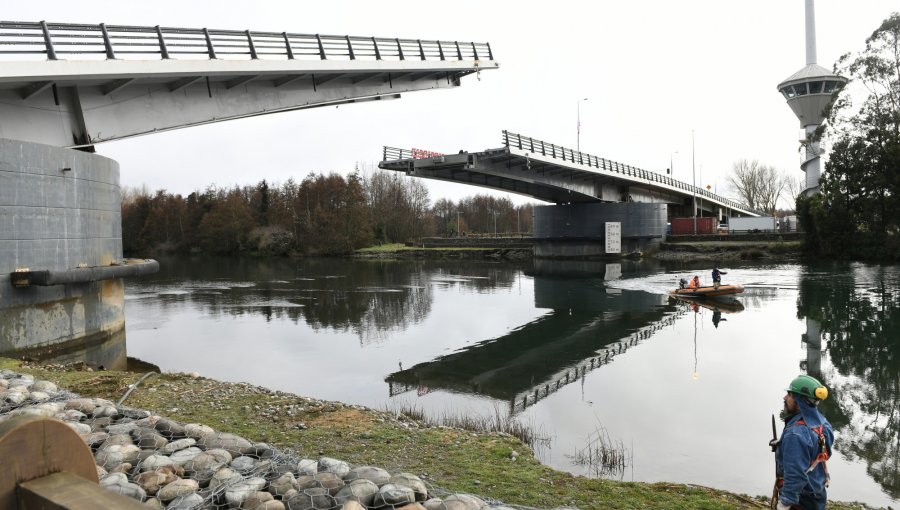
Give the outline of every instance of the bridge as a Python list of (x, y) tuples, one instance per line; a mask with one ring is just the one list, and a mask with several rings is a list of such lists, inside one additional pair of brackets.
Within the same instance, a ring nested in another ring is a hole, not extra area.
[(618, 223), (621, 229), (621, 252), (645, 251), (664, 239), (667, 220), (677, 216), (717, 216), (721, 222), (727, 216), (760, 216), (760, 213), (734, 201), (659, 173), (635, 167), (507, 131), (502, 131), (502, 147), (478, 152), (461, 151), (454, 155), (385, 146), (379, 168), (403, 172), (411, 176), (468, 184), (516, 193), (556, 204), (555, 206), (535, 208), (535, 256), (558, 257), (597, 257), (612, 253), (606, 246), (606, 223)]
[(402, 93), (459, 86), (462, 76), (499, 67), (488, 43), (272, 32), (109, 25), (86, 25), (37, 22), (0, 22), (0, 58), (4, 59), (0, 88), (0, 136), (64, 147), (85, 147), (96, 143), (225, 120), (330, 105), (399, 98)]
[(325, 106), (399, 98), (403, 93), (458, 87), (463, 77), (499, 68), (489, 44), (474, 42), (193, 28), (0, 21), (0, 354), (19, 354), (104, 344), (124, 334), (124, 278), (156, 271), (156, 261), (125, 261), (122, 254), (119, 164), (93, 153), (98, 143), (234, 119)]
[(654, 202), (680, 206), (697, 198), (700, 202), (697, 207), (711, 213), (716, 207), (722, 209), (729, 216), (759, 216), (758, 212), (744, 205), (703, 189), (674, 179), (666, 175), (595, 156), (504, 130), (502, 134), (502, 147), (478, 152), (463, 152), (447, 155), (385, 146), (380, 168), (404, 172), (408, 175), (474, 185), (515, 193), (558, 204), (609, 202)]

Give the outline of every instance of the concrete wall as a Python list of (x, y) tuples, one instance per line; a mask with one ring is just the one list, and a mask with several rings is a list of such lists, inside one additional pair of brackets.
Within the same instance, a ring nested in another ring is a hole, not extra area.
[(90, 266), (105, 265), (122, 259), (120, 194), (118, 163), (98, 155), (50, 146), (0, 138), (0, 354), (58, 347), (75, 342), (81, 343), (102, 342), (124, 329), (124, 287), (121, 279), (88, 284), (45, 287), (14, 288), (10, 283), (9, 274), (19, 268), (61, 270), (74, 268), (81, 264)]
[(622, 253), (613, 257), (652, 250), (665, 238), (667, 211), (667, 204), (649, 203), (593, 203), (591, 204), (572, 204), (535, 207), (534, 214), (535, 257), (558, 258), (603, 258), (610, 257), (605, 251), (605, 222), (621, 222)]

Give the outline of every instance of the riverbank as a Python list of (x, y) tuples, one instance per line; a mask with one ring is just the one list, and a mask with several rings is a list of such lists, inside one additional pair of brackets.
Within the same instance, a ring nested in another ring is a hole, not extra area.
[[(751, 497), (699, 486), (663, 483), (649, 484), (584, 478), (553, 470), (540, 464), (527, 446), (507, 433), (477, 432), (428, 425), (402, 414), (313, 399), (240, 383), (228, 383), (200, 377), (195, 374), (156, 374), (136, 385), (142, 374), (129, 372), (89, 371), (78, 365), (50, 366), (0, 359), (0, 368), (30, 374), (87, 397), (117, 401), (131, 388), (126, 404), (180, 422), (205, 424), (221, 432), (233, 434), (308, 458), (331, 457), (357, 465), (379, 466), (393, 473), (414, 473), (440, 492), (477, 494), (486, 500), (540, 508), (575, 507), (582, 509), (630, 508), (705, 509), (767, 508), (764, 497)], [(864, 505), (834, 504), (829, 508), (862, 509)]]
[(660, 249), (649, 256), (658, 260), (671, 261), (727, 261), (731, 262), (743, 260), (782, 261), (798, 261), (801, 254), (801, 241), (774, 241), (693, 241), (665, 242), (660, 244)]
[(352, 258), (363, 259), (443, 259), (494, 260), (517, 261), (530, 260), (533, 255), (532, 247), (523, 248), (519, 247), (507, 248), (465, 247), (439, 247), (427, 248), (416, 246), (410, 246), (398, 243), (394, 243), (364, 248), (356, 251), (352, 254)]

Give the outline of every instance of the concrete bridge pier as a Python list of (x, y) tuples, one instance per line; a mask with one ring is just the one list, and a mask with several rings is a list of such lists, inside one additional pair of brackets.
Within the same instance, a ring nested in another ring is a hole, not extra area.
[[(539, 258), (577, 258), (584, 259), (616, 257), (632, 253), (653, 251), (665, 238), (667, 219), (667, 203), (649, 203), (628, 202), (624, 203), (583, 203), (534, 207), (534, 257)], [(621, 253), (607, 253), (606, 238), (606, 222), (618, 222), (621, 226)]]
[(122, 271), (122, 254), (119, 167), (115, 161), (95, 154), (35, 143), (0, 138), (0, 354), (16, 355), (38, 351), (55, 352), (76, 346), (82, 348), (104, 344), (124, 333), (124, 286), (122, 278), (106, 278), (110, 271)]

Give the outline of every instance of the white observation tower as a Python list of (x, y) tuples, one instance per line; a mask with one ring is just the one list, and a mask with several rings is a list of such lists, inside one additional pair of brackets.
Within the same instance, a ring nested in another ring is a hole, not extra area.
[(805, 0), (806, 56), (806, 66), (779, 84), (778, 89), (787, 100), (788, 104), (800, 121), (801, 129), (800, 142), (806, 142), (805, 158), (801, 166), (806, 176), (804, 194), (809, 195), (818, 191), (821, 168), (821, 156), (823, 152), (818, 141), (812, 135), (822, 123), (833, 101), (836, 92), (847, 82), (846, 78), (837, 75), (817, 64), (814, 0)]

